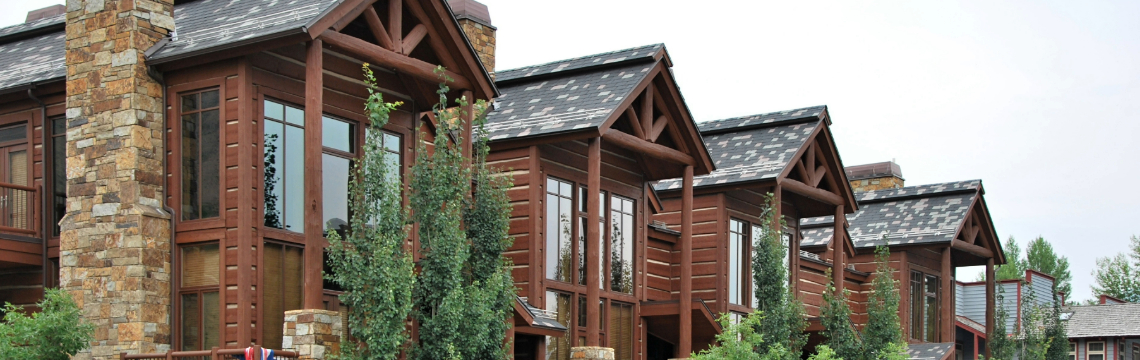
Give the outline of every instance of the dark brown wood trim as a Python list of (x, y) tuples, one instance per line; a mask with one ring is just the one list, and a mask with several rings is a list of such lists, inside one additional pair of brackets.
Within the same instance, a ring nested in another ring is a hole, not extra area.
[(693, 227), (692, 223), (693, 215), (693, 194), (694, 166), (690, 164), (684, 168), (682, 192), (681, 230), (680, 249), (681, 254), (680, 273), (680, 296), (679, 301), (681, 306), (679, 310), (680, 318), (680, 336), (677, 354), (688, 354), (692, 352), (692, 319), (691, 315), (692, 289), (692, 245)]
[(829, 205), (844, 205), (844, 201), (842, 197), (826, 190), (820, 189), (790, 178), (783, 178), (781, 181), (781, 185), (787, 190), (806, 197), (824, 202)]
[(304, 178), (305, 210), (304, 231), (305, 237), (303, 293), (303, 305), (305, 309), (323, 309), (323, 280), (321, 275), (323, 267), (323, 250), (319, 245), (323, 239), (322, 162), (323, 146), (322, 142), (323, 104), (323, 56), (321, 39), (314, 39), (307, 46), (307, 52), (305, 72), (305, 101), (304, 105), (305, 139), (304, 159), (306, 176)]
[[(600, 209), (602, 204), (598, 204), (601, 193), (601, 152), (602, 138), (594, 138), (589, 141), (587, 173), (587, 241), (591, 244), (601, 245), (603, 230), (598, 222), (593, 220), (601, 217)], [(599, 315), (599, 284), (603, 281), (599, 277), (599, 273), (601, 264), (596, 260), (601, 258), (600, 246), (588, 246), (587, 255), (587, 278), (586, 285), (587, 307), (587, 333), (586, 346), (600, 346)]]
[(604, 139), (614, 144), (632, 151), (652, 157), (680, 164), (692, 166), (696, 164), (692, 156), (668, 147), (650, 142), (614, 129), (609, 129), (603, 135)]
[[(336, 32), (327, 32), (319, 36), (330, 46), (339, 50), (362, 58), (367, 61), (371, 61), (379, 66), (391, 68), (408, 74), (428, 83), (436, 83), (443, 82), (441, 78), (434, 73), (436, 66), (420, 60), (406, 56), (354, 37)], [(451, 78), (449, 86), (460, 89), (471, 89), (472, 85), (467, 78), (450, 70), (445, 70), (444, 74)]]

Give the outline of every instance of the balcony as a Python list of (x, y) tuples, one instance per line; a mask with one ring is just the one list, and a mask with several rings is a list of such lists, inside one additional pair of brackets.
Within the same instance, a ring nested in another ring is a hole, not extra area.
[(0, 183), (0, 268), (6, 268), (24, 266), (42, 266), (44, 253), (43, 234), (41, 188), (7, 183)]

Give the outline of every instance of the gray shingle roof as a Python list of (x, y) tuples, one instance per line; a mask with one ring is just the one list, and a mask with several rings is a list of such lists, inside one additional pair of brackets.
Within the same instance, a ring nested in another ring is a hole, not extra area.
[[(757, 122), (729, 120), (745, 130), (740, 131), (705, 133), (706, 129), (719, 121), (708, 122), (700, 124), (704, 142), (717, 169), (710, 174), (694, 177), (694, 187), (718, 185), (770, 179), (774, 179), (789, 165), (797, 151), (809, 140), (809, 136), (821, 125), (822, 119), (807, 122), (799, 121), (787, 124), (780, 124), (773, 120), (770, 125), (758, 128), (750, 127)], [(682, 179), (670, 179), (658, 182), (654, 188), (658, 190), (670, 190), (682, 188)], [(759, 119), (764, 119), (764, 115), (757, 115)], [(717, 130), (727, 128), (717, 126)]]
[[(953, 240), (957, 230), (966, 217), (975, 197), (980, 196), (981, 180), (965, 181), (926, 185), (859, 193), (855, 194), (861, 208), (856, 213), (847, 215), (849, 226), (848, 231), (856, 248), (863, 248), (884, 245), (900, 245), (949, 242)], [(830, 239), (830, 232), (822, 231), (824, 226), (831, 228), (832, 216), (801, 220), (801, 230), (804, 238), (801, 244), (826, 244)]]
[(559, 331), (567, 331), (566, 327), (557, 321), (556, 315), (546, 310), (540, 309), (529, 304), (525, 298), (516, 296), (516, 301), (535, 319), (529, 326), (556, 330)]
[(761, 125), (770, 124), (792, 120), (799, 120), (813, 118), (817, 118), (828, 108), (824, 105), (804, 108), (787, 110), (776, 112), (710, 121), (699, 123), (701, 133), (706, 133), (730, 131)]
[(59, 15), (53, 16), (30, 22), (0, 28), (0, 38), (9, 37), (20, 33), (29, 32), (49, 27), (58, 26), (62, 25), (66, 18), (65, 14), (61, 14)]
[(802, 236), (801, 247), (820, 246), (827, 245), (831, 240), (834, 234), (834, 226), (822, 226), (824, 227), (809, 228), (801, 227), (801, 232)]
[(200, 0), (177, 5), (174, 10), (177, 38), (148, 51), (148, 60), (170, 59), (205, 49), (232, 46), (262, 38), (268, 38), (302, 32), (322, 14), (330, 10), (344, 0)]
[(49, 80), (62, 79), (66, 76), (65, 51), (66, 35), (63, 30), (33, 37), (0, 44), (0, 91)]
[(1081, 306), (1074, 306), (1064, 310), (1073, 313), (1065, 326), (1068, 338), (1097, 337), (1116, 337), (1127, 336), (1131, 337), (1140, 336), (1140, 303)]
[[(617, 108), (620, 104), (649, 73), (655, 63), (651, 61), (627, 62), (570, 73), (556, 77), (535, 77), (534, 81), (527, 81), (526, 77), (515, 77), (522, 80), (506, 83), (501, 82), (505, 72), (498, 72), (500, 96), (496, 101), (495, 109), (487, 115), (486, 129), (492, 141), (511, 138), (551, 134), (600, 126)], [(573, 59), (568, 63), (584, 61)]]
[(664, 44), (653, 44), (643, 46), (564, 60), (513, 69), (496, 71), (496, 81), (500, 83), (512, 82), (520, 79), (561, 72), (568, 72), (622, 62), (635, 62), (639, 60), (646, 61), (653, 59), (655, 54), (664, 48)]
[(920, 344), (912, 344), (908, 345), (907, 355), (913, 360), (940, 360), (946, 357), (954, 347), (955, 343), (922, 343)]

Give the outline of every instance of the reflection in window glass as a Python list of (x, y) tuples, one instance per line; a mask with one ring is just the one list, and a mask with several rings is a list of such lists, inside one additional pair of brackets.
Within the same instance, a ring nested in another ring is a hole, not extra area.
[(632, 360), (634, 351), (633, 339), (633, 320), (632, 305), (611, 301), (609, 312), (609, 327), (607, 332), (608, 340), (607, 346), (614, 348), (614, 360)]
[(220, 217), (220, 127), (218, 90), (181, 95), (181, 164), (182, 168), (181, 197), (182, 220)]
[[(556, 314), (556, 321), (569, 328), (570, 324), (571, 310), (571, 299), (570, 295), (557, 292), (546, 291), (546, 310)], [(568, 334), (560, 337), (556, 337), (546, 336), (546, 359), (557, 360), (570, 360), (570, 344)]]
[(355, 153), (355, 125), (351, 123), (337, 119), (328, 117), (322, 118), (322, 146), (348, 153)]
[[(296, 232), (303, 232), (304, 213), (303, 209), (304, 195), (304, 128), (296, 125), (303, 124), (303, 110), (271, 101), (267, 99), (264, 103), (265, 120), (264, 125), (264, 194), (265, 218), (264, 225)], [(299, 122), (284, 120), (273, 116), (281, 116), (282, 112), (288, 118), (293, 119), (300, 118)]]
[(634, 204), (633, 200), (618, 196), (614, 196), (611, 200), (610, 272), (611, 290), (631, 294), (633, 290), (633, 245), (635, 241), (633, 226), (634, 220), (633, 208)]
[(348, 224), (348, 198), (351, 160), (331, 154), (325, 153), (322, 157), (322, 173), (324, 230), (333, 229), (339, 231), (347, 230)]
[(66, 212), (66, 204), (67, 200), (66, 189), (66, 147), (67, 143), (66, 134), (66, 117), (58, 117), (51, 120), (52, 125), (51, 142), (52, 148), (51, 152), (52, 160), (51, 178), (52, 190), (52, 218), (53, 236), (60, 236), (60, 228), (59, 224), (62, 220), (63, 216)]
[(572, 185), (568, 182), (551, 177), (547, 179), (546, 212), (546, 272), (547, 278), (559, 281), (570, 282), (572, 260), (571, 255), (571, 227)]
[(747, 279), (744, 275), (745, 250), (744, 241), (746, 234), (744, 233), (745, 223), (735, 219), (730, 219), (729, 226), (729, 271), (728, 269), (729, 280), (728, 284), (729, 296), (728, 300), (730, 304), (745, 305), (743, 302), (744, 298), (743, 293), (744, 289), (743, 282)]

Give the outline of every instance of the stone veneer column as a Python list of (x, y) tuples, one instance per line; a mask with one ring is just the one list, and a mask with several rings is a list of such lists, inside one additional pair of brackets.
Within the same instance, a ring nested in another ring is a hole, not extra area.
[(340, 348), (341, 336), (343, 329), (342, 319), (337, 311), (311, 309), (286, 311), (282, 346), (283, 350), (298, 351), (299, 359), (304, 360), (328, 359), (330, 355), (338, 353)]
[(614, 349), (606, 347), (595, 347), (586, 346), (582, 347), (571, 347), (570, 359), (595, 360), (614, 360), (615, 358)]
[(62, 288), (68, 291), (80, 306), (84, 317), (98, 326), (90, 349), (75, 355), (75, 359), (115, 359), (121, 351), (131, 353), (165, 351), (170, 348), (171, 334), (170, 314), (171, 238), (168, 214), (163, 211), (163, 101), (161, 84), (150, 76), (144, 63), (144, 52), (173, 29), (173, 0), (67, 0), (66, 49), (67, 81), (67, 214), (62, 222), (60, 279)]

